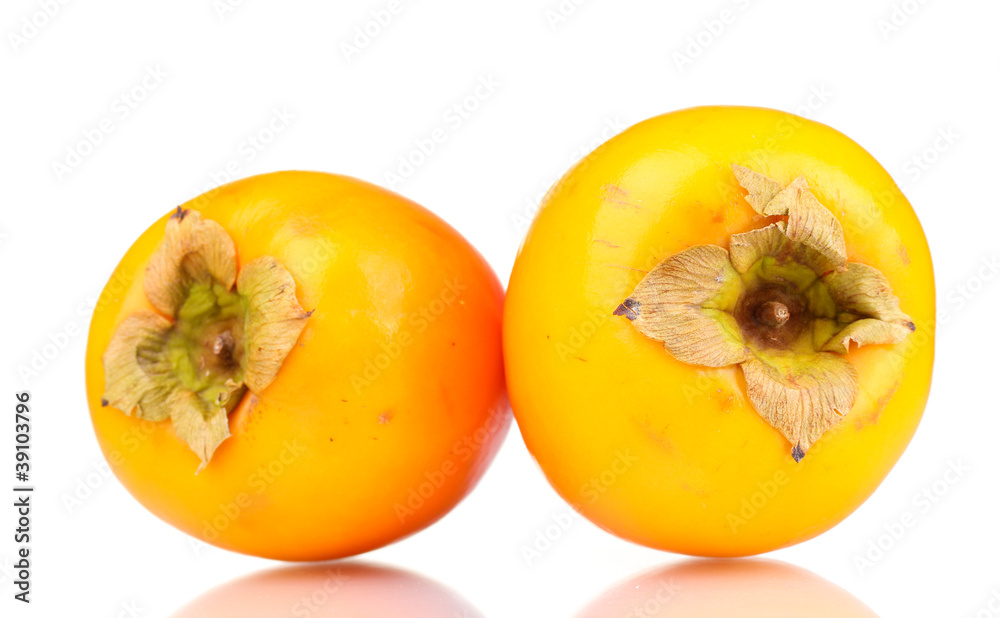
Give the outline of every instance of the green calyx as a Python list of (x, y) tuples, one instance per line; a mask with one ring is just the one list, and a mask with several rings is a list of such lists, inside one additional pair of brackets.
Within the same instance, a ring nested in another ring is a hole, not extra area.
[(243, 330), (246, 319), (246, 300), (234, 291), (224, 289), (220, 284), (199, 282), (190, 287), (188, 296), (180, 308), (166, 343), (165, 353), (174, 375), (182, 387), (197, 394), (203, 400), (231, 411), (245, 392), (245, 386), (233, 391), (232, 384), (242, 384), (244, 380), (246, 355)]
[(273, 381), (312, 313), (304, 311), (296, 298), (294, 278), (280, 263), (267, 255), (255, 259), (238, 269), (234, 242), (216, 222), (202, 219), (198, 212), (179, 210), (169, 220), (164, 238), (146, 268), (143, 292), (156, 311), (143, 311), (124, 318), (104, 353), (105, 387), (102, 403), (149, 421), (171, 421), (175, 434), (200, 457), (199, 471), (208, 464), (217, 447), (229, 436), (228, 416), (248, 390), (259, 394)]
[(732, 166), (737, 180), (747, 191), (746, 200), (760, 215), (785, 218), (773, 224), (730, 237), (729, 250), (713, 245), (696, 245), (663, 260), (643, 280), (614, 313), (628, 318), (639, 332), (663, 343), (666, 350), (681, 362), (712, 367), (740, 364), (746, 377), (748, 397), (758, 413), (791, 442), (793, 459), (800, 461), (812, 444), (850, 412), (858, 392), (858, 372), (844, 356), (854, 346), (901, 343), (914, 329), (911, 319), (902, 312), (886, 278), (876, 268), (848, 261), (842, 225), (814, 196), (801, 176), (786, 186), (746, 168)]

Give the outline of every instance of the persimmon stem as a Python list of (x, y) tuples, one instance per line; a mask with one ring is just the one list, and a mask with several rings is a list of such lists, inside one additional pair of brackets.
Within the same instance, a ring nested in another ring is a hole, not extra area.
[(762, 324), (769, 327), (776, 328), (783, 326), (788, 321), (790, 314), (788, 307), (784, 303), (777, 301), (769, 301), (760, 305), (755, 314), (756, 319)]
[(233, 353), (235, 349), (236, 342), (231, 331), (227, 330), (217, 336), (213, 342), (212, 351), (222, 364), (227, 365), (233, 361)]

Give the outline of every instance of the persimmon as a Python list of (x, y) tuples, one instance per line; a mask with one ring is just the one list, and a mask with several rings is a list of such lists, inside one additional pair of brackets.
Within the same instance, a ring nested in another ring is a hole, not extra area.
[(502, 288), (486, 261), (452, 228), (430, 212), (400, 196), (353, 178), (314, 172), (278, 172), (233, 182), (192, 200), (150, 227), (130, 248), (113, 275), (90, 327), (86, 362), (88, 399), (97, 439), (114, 472), (129, 492), (155, 515), (205, 542), (238, 552), (285, 560), (327, 560), (374, 549), (421, 529), (443, 516), (473, 488), (494, 456), (510, 424), (501, 355)]
[(779, 111), (740, 107), (701, 107), (671, 113), (642, 122), (604, 144), (568, 172), (549, 192), (516, 259), (505, 308), (504, 347), (511, 404), (525, 443), (556, 490), (585, 516), (616, 535), (652, 547), (707, 557), (751, 555), (801, 542), (829, 529), (859, 506), (878, 486), (905, 449), (922, 415), (930, 387), (934, 336), (934, 283), (928, 244), (910, 205), (883, 167), (854, 141), (827, 126)]

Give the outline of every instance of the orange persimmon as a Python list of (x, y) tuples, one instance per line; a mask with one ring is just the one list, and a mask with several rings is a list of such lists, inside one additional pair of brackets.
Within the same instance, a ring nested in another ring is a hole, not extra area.
[(284, 560), (324, 560), (375, 549), (421, 529), (443, 516), (473, 488), (494, 456), (509, 426), (501, 353), (502, 288), (487, 263), (464, 238), (432, 213), (393, 193), (355, 179), (316, 172), (280, 172), (248, 178), (218, 188), (183, 205), (150, 227), (131, 247), (112, 276), (91, 323), (86, 361), (88, 399), (97, 439), (114, 472), (130, 493), (155, 515), (205, 542), (243, 553)]

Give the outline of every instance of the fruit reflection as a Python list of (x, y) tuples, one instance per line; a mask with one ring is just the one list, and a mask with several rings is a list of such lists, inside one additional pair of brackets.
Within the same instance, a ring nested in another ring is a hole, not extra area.
[(445, 586), (421, 576), (399, 569), (359, 563), (328, 563), (275, 569), (252, 574), (218, 586), (199, 597), (174, 614), (172, 618), (207, 618), (230, 617), (248, 618), (321, 617), (326, 616), (380, 618), (436, 618), (458, 616), (465, 618), (483, 618), (481, 614), (466, 601)]
[(641, 574), (612, 588), (588, 605), (576, 618), (632, 618), (699, 617), (782, 618), (801, 617), (872, 618), (878, 615), (845, 590), (806, 570), (786, 563), (770, 560), (692, 560)]

